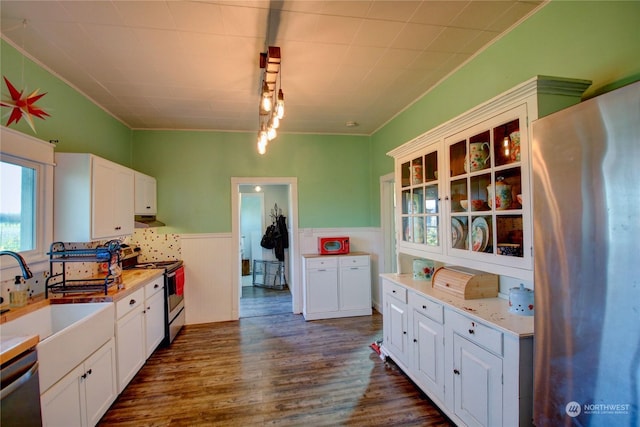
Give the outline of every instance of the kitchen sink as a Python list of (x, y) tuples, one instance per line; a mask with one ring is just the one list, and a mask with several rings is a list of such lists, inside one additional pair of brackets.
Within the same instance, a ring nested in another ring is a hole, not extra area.
[(113, 303), (80, 303), (78, 304), (52, 304), (20, 317), (4, 324), (0, 328), (2, 336), (18, 336), (39, 335), (40, 341), (36, 347), (40, 366), (39, 376), (40, 380), (40, 392), (44, 393), (48, 388), (83, 361), (102, 345), (114, 336), (115, 310)]

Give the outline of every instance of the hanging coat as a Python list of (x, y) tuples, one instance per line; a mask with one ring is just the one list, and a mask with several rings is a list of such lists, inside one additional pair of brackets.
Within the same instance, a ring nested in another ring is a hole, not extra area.
[(276, 258), (280, 261), (284, 261), (284, 249), (289, 248), (288, 236), (288, 232), (286, 222), (286, 217), (279, 215), (277, 219), (276, 223), (275, 244), (274, 251)]

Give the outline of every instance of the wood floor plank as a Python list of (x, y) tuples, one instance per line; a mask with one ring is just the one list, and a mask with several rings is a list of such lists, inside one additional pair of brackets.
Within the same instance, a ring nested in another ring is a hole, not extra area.
[(170, 347), (157, 350), (100, 421), (99, 426), (342, 426), (449, 426), (453, 425), (393, 363), (382, 361), (368, 345), (382, 336), (382, 319), (380, 315), (306, 322), (301, 315), (282, 312), (283, 298), (281, 294), (273, 298), (274, 313), (270, 315), (268, 297), (261, 302), (268, 306), (260, 308), (258, 301), (251, 301), (251, 315), (238, 321), (186, 326)]

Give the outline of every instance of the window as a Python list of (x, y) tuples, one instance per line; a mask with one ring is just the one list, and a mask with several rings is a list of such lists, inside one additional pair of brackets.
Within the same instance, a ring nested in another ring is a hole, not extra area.
[[(32, 272), (37, 273), (48, 269), (48, 250), (53, 238), (53, 189), (54, 145), (0, 125), (0, 138), (2, 142), (0, 156), (0, 249), (19, 252), (28, 264)], [(19, 265), (9, 257), (0, 257), (0, 276), (4, 279), (20, 274)]]
[(37, 217), (38, 171), (38, 166), (26, 161), (17, 159), (9, 161), (0, 161), (0, 250), (8, 250), (18, 252), (33, 251), (36, 247), (36, 238), (38, 231)]

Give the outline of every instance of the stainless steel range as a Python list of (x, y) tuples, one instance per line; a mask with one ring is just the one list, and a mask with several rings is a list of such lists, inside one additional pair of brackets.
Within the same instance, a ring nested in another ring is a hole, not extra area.
[(127, 268), (142, 269), (142, 268), (153, 269), (164, 269), (165, 287), (165, 335), (164, 344), (169, 345), (175, 338), (185, 323), (184, 286), (184, 268), (183, 261), (179, 260), (171, 261), (155, 261), (135, 264)]

